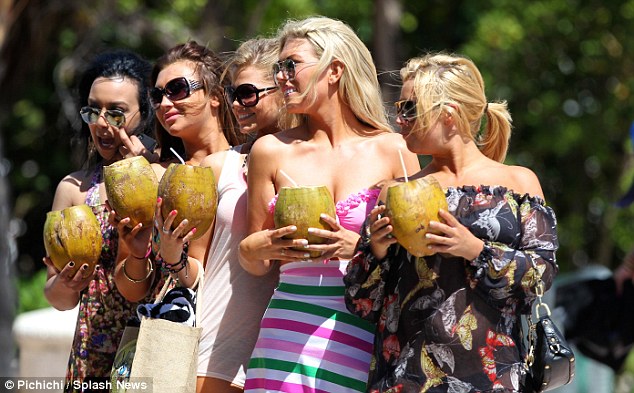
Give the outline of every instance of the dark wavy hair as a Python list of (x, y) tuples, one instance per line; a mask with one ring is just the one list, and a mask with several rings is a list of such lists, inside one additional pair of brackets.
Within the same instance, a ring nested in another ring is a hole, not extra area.
[[(195, 41), (188, 41), (171, 48), (155, 62), (151, 75), (151, 84), (155, 85), (158, 75), (163, 69), (172, 64), (181, 61), (187, 61), (195, 64), (197, 73), (203, 84), (207, 97), (216, 96), (220, 102), (219, 113), (219, 124), (230, 146), (237, 146), (242, 142), (242, 138), (238, 135), (234, 118), (231, 109), (224, 98), (224, 92), (223, 88), (225, 81), (223, 74), (223, 60), (211, 50)], [(157, 120), (156, 125), (156, 133), (161, 153), (160, 161), (165, 161), (175, 158), (169, 148), (173, 148), (182, 156), (186, 156), (181, 138), (171, 136)]]
[[(94, 81), (98, 78), (124, 78), (134, 82), (137, 86), (138, 94), (139, 111), (141, 118), (139, 124), (131, 133), (137, 135), (142, 133), (150, 136), (154, 135), (154, 124), (155, 120), (154, 111), (149, 98), (151, 63), (132, 51), (126, 50), (112, 50), (96, 55), (84, 71), (79, 81), (78, 88), (78, 110), (87, 104), (90, 91)], [(88, 147), (84, 151), (85, 156), (82, 160), (84, 167), (91, 167), (100, 162), (101, 158), (94, 149), (88, 148), (91, 144), (91, 134), (87, 124), (81, 122), (81, 128), (77, 137), (81, 145)]]

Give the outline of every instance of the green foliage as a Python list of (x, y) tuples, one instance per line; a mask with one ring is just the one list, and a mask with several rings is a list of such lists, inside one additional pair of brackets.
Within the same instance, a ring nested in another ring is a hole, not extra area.
[(40, 270), (30, 278), (19, 278), (17, 283), (19, 304), (18, 307), (17, 314), (20, 314), (29, 311), (50, 307), (50, 305), (44, 296), (43, 288), (46, 282), (46, 278), (47, 274), (46, 270)]
[[(603, 2), (596, 0), (539, 0), (524, 2), (510, 0), (454, 1), (432, 0), (426, 1), (404, 0), (396, 3), (402, 12), (395, 64), (432, 49), (465, 54), (474, 60), (484, 75), (489, 100), (507, 100), (515, 125), (507, 162), (530, 167), (540, 178), (546, 199), (557, 213), (561, 247), (557, 257), (563, 271), (591, 262), (613, 266), (634, 243), (634, 207), (616, 209), (613, 204), (629, 187), (634, 178), (634, 158), (628, 132), (633, 116), (634, 60), (629, 54), (634, 52), (634, 0)], [(41, 228), (58, 180), (78, 167), (77, 152), (70, 147), (70, 138), (79, 121), (71, 93), (82, 66), (95, 53), (110, 47), (128, 47), (153, 60), (171, 45), (193, 38), (219, 52), (227, 52), (254, 35), (273, 35), (284, 20), (322, 14), (348, 22), (369, 47), (382, 27), (373, 27), (373, 16), (377, 11), (372, 0), (345, 2), (333, 0), (254, 0), (236, 1), (177, 0), (166, 2), (151, 0), (96, 1), (85, 3), (75, 2), (56, 19), (49, 8), (46, 26), (56, 23), (44, 43), (19, 50), (38, 49), (30, 72), (21, 82), (14, 99), (0, 118), (5, 137), (16, 218), (22, 220), (23, 233), (19, 240), (21, 273), (27, 274), (41, 267)]]

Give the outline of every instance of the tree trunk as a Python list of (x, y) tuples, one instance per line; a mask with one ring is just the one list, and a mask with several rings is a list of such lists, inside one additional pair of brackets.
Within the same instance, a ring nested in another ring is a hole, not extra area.
[(402, 15), (402, 8), (400, 0), (374, 0), (374, 8), (373, 49), (372, 51), (382, 89), (384, 102), (390, 103), (394, 101), (398, 98), (400, 91), (400, 81), (398, 74), (401, 64), (400, 53), (398, 53), (400, 33), (400, 22)]

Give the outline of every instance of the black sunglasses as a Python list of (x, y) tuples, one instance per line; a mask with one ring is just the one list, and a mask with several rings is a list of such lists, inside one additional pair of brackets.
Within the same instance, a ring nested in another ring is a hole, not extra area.
[(263, 96), (269, 92), (278, 88), (277, 86), (268, 87), (259, 89), (252, 84), (242, 84), (236, 87), (232, 86), (225, 86), (225, 92), (230, 106), (236, 100), (244, 107), (253, 107), (258, 104), (260, 97), (260, 93), (264, 93)]
[[(111, 125), (118, 128), (122, 127), (126, 121), (125, 115), (123, 111), (116, 109), (104, 110), (104, 117), (107, 122)], [(93, 124), (97, 122), (102, 112), (103, 109), (89, 106), (85, 106), (80, 109), (80, 115), (83, 121), (88, 124)]]
[(273, 64), (273, 78), (276, 85), (278, 84), (277, 75), (278, 73), (282, 72), (283, 78), (290, 81), (294, 79), (296, 75), (296, 68), (297, 64), (313, 65), (319, 62), (303, 62), (297, 61), (289, 58), (284, 60), (279, 61)]
[(180, 77), (171, 80), (165, 84), (164, 88), (155, 87), (151, 90), (150, 95), (153, 107), (156, 109), (160, 106), (164, 95), (171, 101), (177, 101), (182, 100), (190, 96), (194, 90), (203, 89), (203, 85), (200, 81), (189, 80), (184, 77)]
[(399, 116), (406, 120), (410, 120), (416, 117), (417, 113), (416, 106), (416, 101), (412, 100), (402, 100), (394, 103), (396, 109), (397, 117)]

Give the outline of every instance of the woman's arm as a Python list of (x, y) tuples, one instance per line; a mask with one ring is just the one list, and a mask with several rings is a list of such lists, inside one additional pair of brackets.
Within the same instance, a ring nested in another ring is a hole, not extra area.
[[(86, 288), (89, 283), (94, 277), (94, 273), (84, 278), (82, 275), (83, 271), (89, 267), (86, 264), (82, 267), (73, 275), (74, 262), (70, 261), (60, 272), (56, 269), (47, 255), (42, 261), (47, 265), (47, 281), (44, 288), (44, 294), (48, 302), (55, 308), (59, 310), (68, 310), (74, 308), (79, 301), (81, 291)], [(84, 202), (82, 201), (83, 196), (80, 191), (80, 186), (83, 180), (79, 178), (80, 172), (65, 177), (58, 185), (54, 198), (51, 210), (58, 211)]]

